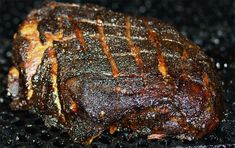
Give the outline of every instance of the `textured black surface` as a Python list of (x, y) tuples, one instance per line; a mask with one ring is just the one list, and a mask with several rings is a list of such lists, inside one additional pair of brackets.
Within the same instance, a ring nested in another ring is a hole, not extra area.
[[(102, 5), (110, 8), (116, 11), (124, 12), (152, 17), (156, 17), (175, 25), (180, 31), (203, 48), (209, 56), (214, 58), (217, 68), (223, 82), (225, 107), (224, 118), (220, 126), (216, 131), (202, 139), (197, 141), (186, 141), (182, 142), (174, 139), (169, 139), (149, 142), (144, 139), (128, 139), (127, 132), (118, 132), (111, 136), (106, 133), (93, 142), (93, 147), (145, 147), (150, 146), (154, 147), (158, 146), (203, 146), (207, 145), (228, 146), (235, 144), (235, 32), (235, 1), (231, 0), (224, 0), (218, 1), (214, 0), (204, 0), (190, 1), (184, 0), (180, 1), (174, 0), (142, 0), (86, 0), (88, 2)], [(21, 0), (0, 0), (0, 147), (5, 146), (30, 146), (37, 147), (43, 146), (52, 147), (71, 146), (78, 147), (79, 145), (73, 144), (66, 133), (55, 128), (50, 129), (44, 126), (42, 120), (35, 115), (24, 111), (11, 111), (8, 106), (10, 98), (6, 96), (6, 75), (8, 70), (11, 65), (11, 43), (13, 34), (17, 29), (18, 24), (23, 20), (28, 12), (33, 8), (39, 7), (43, 1)], [(85, 2), (85, 0), (69, 0), (68, 2)]]

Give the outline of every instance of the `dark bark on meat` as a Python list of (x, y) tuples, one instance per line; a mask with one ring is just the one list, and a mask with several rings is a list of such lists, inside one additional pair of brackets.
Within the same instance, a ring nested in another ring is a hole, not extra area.
[(215, 129), (221, 119), (222, 102), (221, 95), (221, 86), (211, 60), (204, 54), (203, 50), (180, 34), (171, 26), (159, 20), (136, 17), (114, 12), (98, 6), (73, 4), (50, 3), (40, 9), (32, 11), (22, 24), (14, 37), (13, 58), (14, 66), (9, 73), (9, 91), (15, 99), (11, 104), (12, 109), (27, 109), (35, 112), (42, 116), (47, 126), (58, 126), (68, 131), (73, 140), (80, 143), (89, 143), (106, 129), (110, 128), (110, 133), (115, 132), (116, 127), (128, 127), (138, 134), (147, 136), (151, 139), (163, 138), (169, 136), (190, 140), (200, 138)]

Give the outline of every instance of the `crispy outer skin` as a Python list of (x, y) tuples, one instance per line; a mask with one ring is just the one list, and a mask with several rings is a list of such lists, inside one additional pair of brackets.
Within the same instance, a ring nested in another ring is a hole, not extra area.
[[(112, 134), (119, 127), (126, 127), (131, 129), (139, 135), (148, 135), (149, 139), (160, 138), (170, 136), (189, 140), (200, 138), (215, 129), (221, 119), (222, 105), (221, 85), (212, 62), (199, 47), (177, 32), (175, 28), (159, 20), (136, 17), (114, 12), (99, 6), (91, 5), (67, 4), (51, 2), (39, 9), (32, 11), (21, 25), (14, 37), (13, 57), (14, 65), (18, 75), (17, 80), (12, 78), (14, 71), (10, 71), (9, 78), (9, 92), (13, 92), (17, 99), (11, 103), (12, 109), (28, 109), (37, 113), (43, 117), (47, 126), (59, 126), (69, 132), (73, 140), (77, 142), (91, 143), (93, 139), (101, 134), (103, 130), (110, 128)], [(21, 87), (13, 90), (14, 84)]]

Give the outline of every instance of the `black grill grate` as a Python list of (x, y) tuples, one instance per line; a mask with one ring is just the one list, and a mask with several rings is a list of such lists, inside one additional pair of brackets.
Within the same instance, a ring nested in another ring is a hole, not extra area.
[[(223, 0), (219, 1), (207, 0), (190, 1), (184, 0), (180, 1), (174, 0), (162, 0), (158, 1), (154, 0), (114, 0), (110, 1), (106, 0), (70, 0), (67, 2), (88, 2), (102, 5), (118, 11), (147, 16), (160, 18), (173, 24), (185, 35), (205, 49), (207, 54), (215, 59), (216, 66), (223, 82), (224, 90), (224, 95), (225, 109), (224, 118), (219, 128), (211, 134), (200, 140), (191, 142), (187, 141), (183, 142), (175, 139), (168, 139), (157, 141), (150, 141), (140, 138), (133, 138), (128, 140), (127, 131), (123, 132), (117, 132), (113, 135), (110, 135), (106, 132), (98, 139), (93, 142), (92, 147), (154, 147), (177, 146), (214, 146), (223, 147), (235, 145), (235, 33), (235, 1), (231, 0)], [(35, 147), (80, 147), (80, 145), (75, 144), (71, 141), (66, 133), (56, 128), (50, 128), (45, 127), (42, 120), (37, 116), (26, 111), (11, 111), (9, 107), (10, 98), (6, 96), (6, 74), (11, 64), (10, 60), (11, 54), (11, 44), (13, 33), (16, 32), (18, 24), (23, 20), (28, 12), (33, 8), (37, 8), (42, 4), (43, 0), (38, 1), (24, 0), (0, 0), (0, 147), (7, 146), (26, 147), (30, 146)]]

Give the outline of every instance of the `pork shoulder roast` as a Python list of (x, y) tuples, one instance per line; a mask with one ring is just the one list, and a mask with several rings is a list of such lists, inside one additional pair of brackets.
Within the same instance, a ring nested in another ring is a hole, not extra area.
[(134, 133), (140, 136), (144, 136), (149, 139), (161, 139), (169, 136), (188, 140), (199, 139), (216, 128), (221, 120), (222, 108), (222, 91), (220, 82), (212, 61), (200, 47), (190, 41), (169, 24), (154, 18), (137, 17), (115, 12), (99, 6), (88, 4), (70, 4), (51, 2), (46, 4), (39, 9), (31, 11), (14, 36), (13, 47), (13, 60), (14, 66), (10, 69), (8, 77), (8, 93), (14, 98), (10, 105), (13, 110), (28, 110), (39, 115), (48, 127), (55, 126), (67, 131), (74, 142), (89, 144), (105, 130), (109, 130), (111, 135), (118, 129), (128, 128)]

